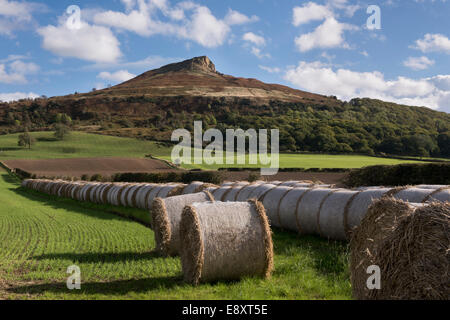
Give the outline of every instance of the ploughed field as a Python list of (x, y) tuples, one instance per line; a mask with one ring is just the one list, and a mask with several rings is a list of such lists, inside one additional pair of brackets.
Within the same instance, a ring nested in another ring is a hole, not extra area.
[[(274, 230), (275, 269), (272, 278), (268, 280), (246, 278), (241, 281), (204, 284), (194, 287), (183, 282), (179, 258), (163, 258), (154, 252), (155, 245), (153, 232), (145, 226), (110, 213), (111, 211), (138, 210), (77, 202), (69, 199), (61, 199), (21, 188), (18, 180), (4, 171), (0, 171), (0, 299), (97, 299), (101, 298), (116, 299), (349, 299), (351, 294), (348, 264), (347, 244)], [(81, 268), (81, 290), (68, 290), (66, 286), (67, 268), (74, 264)]]
[(140, 158), (77, 158), (75, 159), (34, 159), (36, 160), (20, 159), (9, 160), (2, 162), (12, 169), (18, 168), (37, 176), (54, 177), (80, 177), (85, 174), (89, 175), (100, 174), (103, 176), (110, 176), (116, 173), (141, 172), (165, 172), (175, 170), (163, 161), (150, 159)]

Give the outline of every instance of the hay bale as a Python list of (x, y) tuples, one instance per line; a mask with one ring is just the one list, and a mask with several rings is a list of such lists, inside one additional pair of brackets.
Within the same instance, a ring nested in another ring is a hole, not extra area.
[(241, 182), (231, 187), (223, 196), (221, 201), (228, 202), (226, 201), (232, 202), (236, 201), (236, 199), (242, 189), (250, 184), (251, 183), (245, 182)]
[(280, 202), (278, 213), (278, 219), (280, 227), (293, 231), (299, 232), (299, 227), (297, 222), (297, 218), (298, 208), (300, 202), (303, 197), (310, 189), (308, 188), (294, 188), (287, 193)]
[(270, 225), (276, 227), (281, 227), (280, 220), (278, 214), (280, 207), (281, 202), (286, 195), (294, 188), (290, 187), (282, 187), (278, 186), (268, 192), (262, 197), (259, 199), (264, 206)]
[(265, 182), (257, 181), (259, 182), (255, 182), (243, 187), (240, 191), (236, 197), (236, 201), (242, 202), (240, 201), (246, 201), (251, 199), (251, 197), (250, 197), (254, 190), (255, 190)]
[(360, 225), (352, 233), (350, 244), (350, 265), (352, 288), (354, 298), (364, 300), (369, 298), (369, 294), (372, 290), (368, 289), (366, 284), (368, 277), (367, 268), (372, 265), (379, 265), (375, 258), (380, 249), (379, 246), (388, 236), (400, 219), (413, 213), (417, 206), (391, 197), (384, 197), (374, 201), (370, 207), (366, 215), (362, 220)]
[(163, 254), (169, 256), (180, 255), (180, 225), (181, 217), (184, 207), (196, 203), (211, 201), (215, 201), (213, 197), (208, 191), (202, 191), (204, 192), (176, 196), (163, 199), (164, 198), (157, 198), (153, 200), (150, 211), (152, 228), (154, 231), (156, 245), (156, 249)]
[(270, 184), (262, 184), (253, 189), (253, 191), (249, 194), (248, 199), (256, 199), (259, 201), (264, 197), (266, 193), (277, 187), (276, 185)]
[(185, 187), (182, 193), (183, 194), (191, 194), (199, 192), (198, 189), (202, 187), (204, 183), (199, 181), (194, 181)]
[(424, 201), (425, 202), (450, 202), (450, 186), (446, 186), (436, 190), (427, 197)]
[(262, 203), (252, 200), (248, 202), (219, 202), (197, 203), (186, 207), (183, 211), (180, 227), (182, 268), (185, 281), (196, 285), (201, 282), (209, 282), (219, 280), (232, 280), (239, 279), (245, 276), (252, 276), (269, 277), (273, 268), (273, 247), (270, 229)]
[(222, 201), (222, 199), (226, 193), (233, 187), (229, 186), (223, 186), (225, 187), (221, 187), (213, 191), (212, 195), (216, 201)]
[(317, 217), (317, 222), (319, 234), (323, 237), (335, 240), (346, 240), (347, 236), (345, 225), (345, 214), (354, 198), (360, 193), (360, 191), (342, 190), (338, 190), (338, 191), (331, 193), (322, 204)]
[(374, 299), (427, 300), (449, 300), (450, 294), (450, 203), (433, 203), (416, 209), (414, 213), (403, 218), (387, 236), (380, 245), (375, 257), (375, 262), (380, 266), (382, 278), (381, 290), (374, 290), (369, 293), (369, 298)]
[(136, 196), (137, 207), (141, 209), (148, 209), (146, 200), (147, 196), (151, 191), (151, 190), (157, 186), (156, 184), (145, 184), (138, 192)]
[(434, 189), (423, 189), (412, 187), (411, 188), (407, 188), (403, 190), (401, 190), (393, 196), (397, 199), (413, 203), (422, 203), (429, 195), (433, 193)]
[(335, 192), (339, 189), (321, 188), (311, 189), (303, 196), (298, 206), (298, 213), (297, 217), (299, 232), (302, 234), (319, 234), (319, 231), (317, 223), (317, 219), (320, 209), (322, 202), (333, 192)]
[(361, 221), (365, 216), (370, 206), (375, 199), (379, 199), (392, 189), (390, 188), (377, 188), (373, 189), (366, 189), (357, 194), (349, 206), (344, 217), (344, 221), (347, 237), (350, 238), (350, 234), (356, 227), (360, 225)]

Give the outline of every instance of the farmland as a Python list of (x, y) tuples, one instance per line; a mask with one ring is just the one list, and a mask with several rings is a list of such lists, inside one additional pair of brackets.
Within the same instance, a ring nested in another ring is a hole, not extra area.
[[(0, 160), (25, 159), (48, 159), (71, 158), (116, 157), (141, 158), (149, 154), (163, 159), (170, 160), (171, 148), (155, 142), (134, 139), (83, 133), (79, 132), (72, 132), (65, 141), (54, 140), (52, 132), (36, 132), (31, 134), (38, 140), (31, 150), (17, 146), (18, 134), (0, 136)], [(280, 154), (280, 168), (358, 168), (371, 165), (380, 164), (391, 165), (415, 161), (372, 157), (357, 155), (336, 155), (314, 154)], [(260, 167), (257, 165), (228, 165), (224, 164), (204, 165), (197, 165), (193, 164), (183, 166), (187, 168), (215, 169), (223, 167)]]
[[(348, 266), (347, 246), (340, 242), (333, 242), (313, 237), (301, 237), (294, 234), (274, 231), (275, 271), (270, 281), (248, 278), (238, 282), (221, 282), (193, 287), (182, 282), (180, 262), (178, 258), (163, 258), (153, 252), (154, 246), (153, 234), (151, 230), (139, 224), (111, 214), (111, 207), (80, 203), (67, 199), (59, 199), (19, 188), (19, 180), (2, 171), (0, 179), (0, 298), (9, 299), (225, 299), (349, 299), (351, 295)], [(80, 266), (82, 277), (82, 290), (69, 291), (64, 284), (67, 278), (66, 269), (73, 264)]]

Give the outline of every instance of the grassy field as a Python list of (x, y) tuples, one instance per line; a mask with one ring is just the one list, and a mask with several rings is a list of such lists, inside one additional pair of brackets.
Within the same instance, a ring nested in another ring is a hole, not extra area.
[[(0, 299), (349, 299), (351, 295), (348, 266), (347, 244), (332, 242), (312, 237), (300, 237), (294, 234), (275, 231), (274, 236), (275, 258), (275, 272), (270, 280), (247, 278), (237, 282), (221, 282), (193, 287), (182, 282), (180, 258), (162, 258), (153, 252), (154, 244), (152, 231), (144, 226), (109, 213), (109, 207), (80, 203), (67, 199), (60, 199), (21, 189), (17, 180), (6, 172), (0, 171)], [(82, 280), (81, 290), (70, 291), (66, 288), (67, 268), (74, 264), (80, 267)]]
[[(133, 139), (74, 132), (64, 141), (54, 141), (52, 132), (39, 132), (31, 134), (38, 140), (31, 150), (23, 148), (17, 146), (18, 134), (0, 136), (0, 160), (17, 159), (33, 159), (99, 157), (143, 157), (148, 154), (171, 161), (171, 148), (162, 146), (156, 142), (144, 141)], [(280, 168), (358, 168), (371, 165), (383, 164), (391, 165), (416, 161), (381, 158), (355, 155), (290, 154), (280, 154)], [(217, 169), (223, 167), (258, 167), (258, 165), (228, 165), (224, 164), (206, 165), (193, 165), (184, 165), (185, 168)]]

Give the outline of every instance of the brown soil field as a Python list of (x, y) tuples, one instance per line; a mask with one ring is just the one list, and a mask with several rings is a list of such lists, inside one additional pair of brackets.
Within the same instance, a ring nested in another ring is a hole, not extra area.
[(4, 161), (5, 165), (12, 169), (18, 168), (33, 174), (39, 177), (72, 177), (79, 178), (85, 174), (89, 175), (100, 174), (105, 177), (111, 176), (116, 173), (141, 172), (164, 172), (177, 170), (170, 167), (163, 161), (151, 159), (125, 158), (78, 158), (76, 159), (45, 159), (35, 160), (21, 159)]

